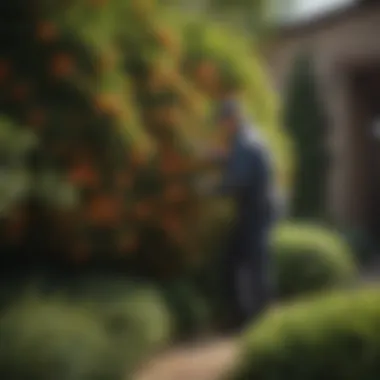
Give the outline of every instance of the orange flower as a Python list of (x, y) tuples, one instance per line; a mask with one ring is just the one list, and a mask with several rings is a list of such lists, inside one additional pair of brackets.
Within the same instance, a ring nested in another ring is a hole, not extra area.
[(70, 182), (74, 183), (74, 184), (92, 187), (96, 187), (99, 182), (99, 176), (95, 169), (90, 163), (83, 162), (75, 165), (70, 171), (68, 177)]
[(117, 94), (105, 93), (107, 94), (102, 94), (98, 95), (95, 99), (95, 104), (98, 110), (105, 113), (113, 115), (119, 115), (122, 113), (123, 109), (123, 104), (121, 99)]
[(117, 224), (121, 221), (122, 215), (122, 206), (120, 201), (116, 198), (105, 195), (101, 195), (92, 199), (89, 203), (87, 210), (87, 218), (93, 223), (99, 225), (113, 226)]
[(167, 109), (166, 118), (166, 122), (171, 125), (179, 124), (181, 120), (181, 113), (179, 108), (174, 106)]
[(219, 80), (219, 72), (217, 66), (211, 61), (204, 61), (199, 63), (199, 64), (195, 71), (195, 79), (198, 85), (202, 88), (207, 92), (212, 91), (217, 87)]
[(198, 64), (198, 67), (196, 68), (195, 73), (197, 77), (198, 78), (202, 80), (206, 80), (210, 78), (214, 78), (217, 72), (217, 68), (215, 64), (211, 61), (205, 60)]
[(58, 35), (58, 31), (57, 27), (53, 22), (49, 21), (45, 21), (40, 23), (37, 25), (36, 35), (38, 39), (44, 42), (50, 42), (56, 39)]
[(182, 157), (178, 154), (175, 152), (166, 152), (162, 154), (160, 162), (160, 167), (161, 171), (165, 174), (173, 174), (180, 173), (183, 168), (183, 164)]
[(164, 29), (163, 28), (159, 29), (156, 29), (154, 33), (156, 38), (159, 43), (175, 56), (178, 56), (180, 53), (180, 41), (174, 31), (168, 29)]
[(65, 53), (58, 53), (52, 57), (50, 69), (53, 76), (59, 78), (64, 78), (69, 76), (73, 74), (75, 70), (75, 64), (74, 60), (69, 54)]
[(137, 149), (133, 149), (130, 153), (129, 157), (129, 161), (132, 166), (132, 167), (136, 168), (137, 167), (141, 167), (144, 163), (146, 158), (142, 152)]
[(155, 31), (155, 35), (157, 39), (163, 46), (168, 47), (172, 46), (172, 44), (173, 40), (172, 35), (169, 30), (161, 29), (156, 29)]

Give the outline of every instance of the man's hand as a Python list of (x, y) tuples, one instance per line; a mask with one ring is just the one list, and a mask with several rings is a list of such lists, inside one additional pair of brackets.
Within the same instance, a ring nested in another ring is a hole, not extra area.
[(201, 148), (198, 151), (198, 155), (201, 161), (213, 163), (214, 165), (223, 164), (224, 164), (228, 157), (228, 150), (220, 147), (207, 147), (209, 146)]
[(195, 186), (198, 195), (203, 196), (208, 196), (216, 194), (218, 188), (220, 184), (220, 179), (216, 176), (210, 175), (206, 175), (196, 181)]

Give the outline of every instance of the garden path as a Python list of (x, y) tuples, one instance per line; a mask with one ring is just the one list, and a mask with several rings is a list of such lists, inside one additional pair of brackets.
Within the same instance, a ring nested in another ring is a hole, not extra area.
[[(234, 338), (216, 340), (191, 346), (187, 346), (173, 349), (166, 353), (154, 358), (143, 366), (137, 373), (133, 380), (223, 380), (225, 376), (235, 363), (239, 355), (238, 345)], [(376, 257), (362, 270), (360, 283), (364, 285), (372, 283), (378, 283), (380, 279), (380, 257)]]
[(145, 364), (137, 373), (133, 380), (216, 380), (223, 379), (226, 374), (232, 368), (239, 354), (238, 346), (235, 339), (223, 339), (188, 347), (177, 348), (155, 358), (150, 362)]

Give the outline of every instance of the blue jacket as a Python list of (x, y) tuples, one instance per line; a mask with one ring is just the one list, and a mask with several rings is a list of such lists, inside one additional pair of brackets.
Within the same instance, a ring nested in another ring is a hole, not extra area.
[(236, 201), (237, 209), (237, 227), (241, 229), (246, 229), (253, 233), (263, 229), (267, 229), (273, 222), (277, 212), (275, 190), (273, 180), (273, 169), (271, 159), (269, 152), (259, 137), (257, 132), (251, 128), (243, 126), (237, 133), (233, 142), (232, 148), (226, 164), (222, 179), (222, 182), (217, 190), (221, 194), (231, 197)]

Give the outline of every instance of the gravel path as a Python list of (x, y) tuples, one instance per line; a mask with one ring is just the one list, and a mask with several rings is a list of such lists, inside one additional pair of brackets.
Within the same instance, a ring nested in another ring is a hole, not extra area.
[(216, 341), (193, 347), (178, 348), (174, 351), (162, 355), (145, 364), (143, 368), (136, 374), (134, 380), (216, 380), (223, 379), (226, 374), (233, 366), (238, 356), (238, 350), (236, 342), (233, 339)]

